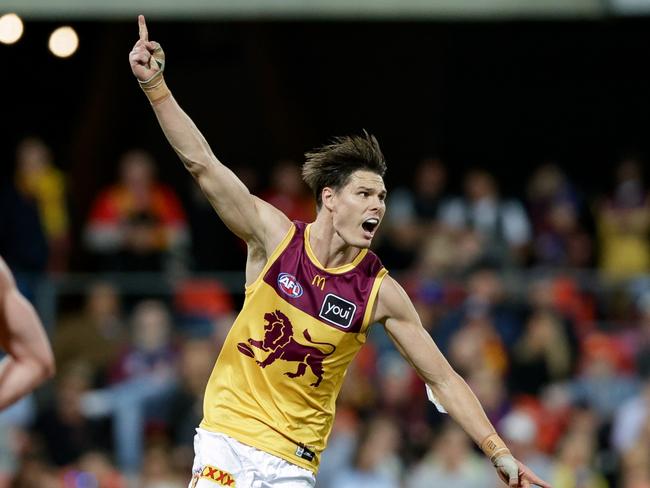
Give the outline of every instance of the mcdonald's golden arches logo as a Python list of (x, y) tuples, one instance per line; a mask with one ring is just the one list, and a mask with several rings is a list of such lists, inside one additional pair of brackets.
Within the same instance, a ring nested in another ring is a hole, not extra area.
[(311, 284), (316, 286), (323, 290), (326, 283), (326, 278), (319, 275), (315, 275), (313, 279), (312, 280)]

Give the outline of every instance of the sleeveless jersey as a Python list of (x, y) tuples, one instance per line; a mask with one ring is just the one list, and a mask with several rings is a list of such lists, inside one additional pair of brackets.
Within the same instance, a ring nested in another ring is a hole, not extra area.
[(244, 304), (225, 341), (206, 388), (202, 428), (226, 434), (242, 442), (315, 472), (332, 426), (336, 400), (348, 366), (365, 342), (373, 307), (381, 283), (387, 272), (373, 252), (363, 249), (352, 263), (336, 268), (324, 268), (318, 261), (309, 244), (309, 225), (295, 221), (288, 233), (272, 254), (257, 280), (246, 288)]

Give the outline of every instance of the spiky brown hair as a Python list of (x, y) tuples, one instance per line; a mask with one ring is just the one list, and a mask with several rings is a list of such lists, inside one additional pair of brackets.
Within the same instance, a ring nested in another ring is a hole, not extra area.
[(333, 138), (329, 144), (305, 153), (306, 160), (302, 167), (302, 175), (303, 179), (313, 192), (316, 198), (318, 209), (323, 204), (321, 195), (323, 188), (328, 187), (338, 190), (346, 185), (350, 176), (357, 170), (367, 170), (375, 173), (383, 177), (386, 170), (386, 161), (375, 136), (370, 134), (364, 130), (362, 135), (343, 136)]

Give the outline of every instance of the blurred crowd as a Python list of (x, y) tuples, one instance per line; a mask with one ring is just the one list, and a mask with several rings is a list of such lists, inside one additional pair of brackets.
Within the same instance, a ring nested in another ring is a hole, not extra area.
[[(581, 182), (572, 182), (561, 166), (549, 160), (532, 169), (517, 195), (506, 195), (490, 171), (476, 167), (459, 176), (461, 189), (451, 187), (445, 161), (427, 157), (416, 164), (412, 183), (389, 190), (388, 211), (374, 250), (411, 296), (424, 325), (456, 370), (466, 379), (515, 455), (556, 488), (650, 488), (650, 192), (639, 157), (627, 156), (611, 166), (611, 189), (587, 192)], [(203, 272), (243, 269), (246, 248), (231, 236), (190, 181), (163, 183), (153, 156), (142, 149), (130, 149), (122, 155), (114, 183), (96, 190), (88, 207), (71, 214), (65, 176), (49, 147), (39, 138), (26, 138), (17, 147), (14, 175), (0, 190), (0, 252), (15, 272), (22, 288), (31, 297), (39, 280), (59, 280), (67, 272), (92, 271), (94, 277), (80, 297), (59, 296), (60, 306), (50, 330), (59, 373), (50, 385), (0, 415), (0, 487), (174, 488), (187, 486), (192, 463), (194, 430), (201, 418), (203, 388), (241, 300), (242, 290), (231, 289)], [(318, 488), (418, 488), (423, 487), (487, 488), (500, 486), (493, 469), (463, 432), (427, 400), (424, 386), (379, 327), (373, 327), (368, 342), (349, 371), (338, 401), (337, 416), (318, 478)], [(251, 190), (295, 219), (309, 221), (316, 215), (313, 200), (301, 182), (299, 164), (285, 159), (271, 168), (266, 181), (250, 168), (233, 168)], [(110, 272), (150, 272), (170, 278), (169, 292), (163, 295), (129, 289)]]

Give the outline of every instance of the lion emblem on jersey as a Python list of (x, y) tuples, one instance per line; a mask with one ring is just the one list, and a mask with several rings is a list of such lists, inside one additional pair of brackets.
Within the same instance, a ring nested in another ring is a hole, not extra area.
[(337, 349), (333, 344), (313, 341), (307, 329), (303, 330), (303, 336), (309, 343), (328, 347), (332, 349), (327, 354), (313, 345), (300, 343), (294, 337), (293, 326), (288, 318), (280, 311), (265, 313), (264, 336), (262, 340), (248, 339), (247, 343), (242, 342), (238, 343), (238, 349), (241, 353), (254, 358), (255, 356), (250, 345), (270, 354), (262, 361), (255, 361), (260, 367), (264, 368), (279, 359), (286, 361), (299, 363), (296, 371), (283, 373), (291, 378), (303, 376), (308, 366), (317, 379), (311, 386), (318, 387), (323, 379), (323, 360)]

